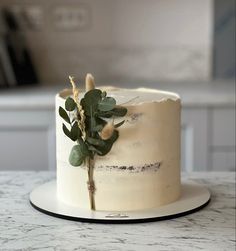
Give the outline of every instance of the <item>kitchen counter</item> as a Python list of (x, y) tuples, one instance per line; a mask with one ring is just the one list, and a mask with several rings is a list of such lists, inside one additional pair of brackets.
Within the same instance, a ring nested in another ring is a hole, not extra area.
[[(131, 84), (115, 84), (113, 85), (125, 88), (136, 88), (139, 86), (144, 86), (147, 88), (155, 88), (179, 93), (181, 97), (182, 101), (182, 105), (185, 107), (199, 107), (218, 106), (222, 107), (235, 106), (235, 85), (234, 81), (223, 82), (217, 81), (219, 82), (207, 83), (178, 83), (146, 84), (142, 84), (135, 86)], [(15, 109), (54, 109), (54, 102), (55, 94), (59, 91), (65, 88), (70, 88), (70, 85), (59, 85), (51, 86), (41, 85), (41, 86), (15, 88), (15, 89), (0, 90), (0, 110)]]
[(183, 174), (183, 178), (193, 180), (208, 187), (213, 195), (210, 204), (203, 209), (193, 214), (170, 220), (150, 223), (119, 225), (97, 224), (74, 222), (48, 216), (37, 211), (30, 206), (29, 201), (29, 194), (32, 189), (41, 184), (54, 178), (55, 172), (0, 172), (0, 250), (100, 250), (104, 251), (119, 250), (143, 250), (147, 251), (152, 250), (218, 250), (235, 250), (235, 173), (230, 172), (208, 173), (197, 173)]

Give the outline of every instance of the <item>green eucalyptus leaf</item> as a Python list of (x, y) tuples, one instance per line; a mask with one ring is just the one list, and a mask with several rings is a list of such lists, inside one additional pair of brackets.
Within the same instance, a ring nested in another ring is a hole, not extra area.
[(69, 158), (69, 163), (73, 166), (80, 166), (83, 162), (86, 156), (83, 153), (81, 149), (81, 146), (79, 145), (75, 145), (71, 150)]
[(66, 111), (60, 106), (59, 109), (59, 114), (66, 122), (70, 123), (70, 119)]
[(71, 132), (71, 137), (70, 138), (74, 141), (76, 141), (80, 136), (81, 138), (81, 132), (78, 126), (78, 124), (79, 123), (75, 122), (72, 127)]
[(86, 156), (89, 156), (90, 153), (88, 147), (83, 140), (82, 142), (81, 140), (80, 145), (82, 153)]
[(76, 108), (76, 104), (74, 100), (70, 97), (68, 97), (65, 102), (65, 109), (68, 111), (72, 111)]
[(106, 111), (104, 112), (112, 110), (116, 105), (116, 100), (114, 98), (110, 97), (105, 97), (105, 98), (101, 100), (98, 104), (98, 109), (101, 111)]
[(90, 137), (89, 136), (86, 140), (89, 144), (97, 146), (104, 146), (104, 144), (105, 144), (103, 140)]
[(97, 147), (97, 153), (99, 156), (103, 156), (109, 153), (112, 147), (112, 144), (108, 144), (102, 147)]
[(71, 136), (70, 132), (67, 128), (63, 122), (63, 128), (62, 126), (64, 134), (68, 137), (71, 138)]
[(120, 106), (116, 106), (111, 112), (113, 116), (121, 117), (125, 116), (127, 112), (127, 108)]
[(106, 143), (102, 146), (96, 146), (96, 148), (100, 153), (97, 152), (98, 155), (103, 156), (110, 152), (111, 149), (115, 141), (118, 139), (119, 135), (118, 131), (116, 130), (114, 130), (113, 134), (110, 139), (103, 141)]
[(119, 132), (116, 130), (114, 130), (113, 135), (107, 140), (105, 141), (109, 142), (113, 143), (112, 144), (117, 140), (119, 136)]
[(100, 101), (102, 97), (101, 98), (102, 91), (98, 89), (93, 89), (85, 93), (84, 97), (85, 105), (88, 106), (97, 106), (97, 105)]
[(97, 116), (101, 118), (111, 118), (113, 115), (112, 111), (105, 111), (107, 112), (103, 111), (98, 111)]
[(114, 125), (115, 128), (117, 128), (124, 124), (125, 120), (122, 121)]
[(125, 116), (127, 112), (127, 108), (119, 106), (116, 106), (116, 107), (109, 111), (100, 111), (98, 112), (98, 116), (104, 118), (111, 118), (113, 116), (117, 117), (121, 117)]

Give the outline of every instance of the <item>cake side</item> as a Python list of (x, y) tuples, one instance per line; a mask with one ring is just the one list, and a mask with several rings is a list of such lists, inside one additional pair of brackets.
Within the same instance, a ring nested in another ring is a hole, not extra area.
[[(149, 102), (145, 100), (137, 104), (133, 104), (127, 103), (128, 112), (125, 119), (125, 123), (119, 130), (119, 138), (115, 143), (110, 153), (103, 157), (96, 157), (95, 161), (94, 178), (96, 187), (95, 196), (97, 210), (122, 211), (146, 209), (170, 203), (178, 199), (180, 195), (180, 113), (181, 107), (180, 100), (177, 95), (172, 99), (167, 94), (167, 98)], [(83, 208), (89, 208), (89, 201), (87, 187), (87, 170), (85, 166), (73, 167), (69, 164), (68, 159), (70, 150), (74, 143), (69, 140), (63, 133), (61, 127), (62, 123), (61, 118), (57, 115), (56, 127), (57, 137), (57, 192), (59, 199), (70, 205), (77, 206)], [(57, 94), (56, 101), (56, 110), (60, 106), (64, 106), (64, 99)], [(124, 96), (128, 93), (124, 90)], [(138, 92), (142, 95), (142, 90)], [(130, 95), (129, 99), (134, 98)]]

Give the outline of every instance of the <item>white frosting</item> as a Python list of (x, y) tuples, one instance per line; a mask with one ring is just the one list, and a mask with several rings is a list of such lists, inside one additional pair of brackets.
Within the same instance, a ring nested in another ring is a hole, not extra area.
[[(123, 89), (105, 88), (109, 96), (114, 96), (118, 104), (122, 104), (127, 107), (128, 112), (125, 118), (126, 122), (119, 129), (119, 138), (115, 143), (110, 153), (102, 157), (96, 157), (94, 175), (96, 189), (95, 194), (95, 200), (96, 210), (122, 211), (146, 209), (170, 203), (178, 199), (180, 195), (180, 113), (181, 107), (179, 95), (173, 93), (142, 88), (136, 89)], [(64, 135), (62, 129), (62, 120), (58, 114), (58, 110), (59, 106), (64, 106), (65, 97), (71, 94), (67, 91), (63, 91), (61, 94), (56, 96), (56, 120), (57, 142), (57, 186), (59, 199), (71, 205), (86, 208), (90, 208), (87, 186), (87, 171), (85, 166), (78, 167), (74, 167), (69, 164), (68, 159), (71, 148), (75, 143)]]
[(98, 89), (105, 90), (109, 93), (109, 96), (114, 97), (117, 101), (118, 104), (122, 104), (124, 103), (128, 105), (135, 105), (145, 103), (156, 102), (160, 102), (165, 101), (169, 99), (175, 101), (179, 99), (180, 99), (179, 95), (175, 93), (153, 89), (146, 88), (128, 89), (121, 89), (119, 88), (103, 86)]

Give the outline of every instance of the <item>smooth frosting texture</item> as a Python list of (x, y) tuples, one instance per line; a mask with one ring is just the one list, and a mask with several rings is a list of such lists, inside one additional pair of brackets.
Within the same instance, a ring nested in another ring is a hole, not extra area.
[[(115, 143), (110, 153), (103, 157), (96, 157), (95, 164), (94, 177), (96, 189), (95, 194), (95, 200), (96, 210), (122, 211), (148, 209), (170, 203), (178, 199), (180, 195), (180, 115), (181, 105), (179, 95), (172, 93), (142, 88), (138, 89), (119, 89), (111, 87), (107, 88), (102, 88), (107, 90), (108, 96), (112, 96), (117, 100), (117, 104), (121, 104), (127, 107), (128, 112), (125, 118), (125, 122), (119, 129), (119, 138)], [(56, 96), (56, 122), (57, 144), (57, 189), (59, 199), (70, 205), (77, 206), (83, 208), (90, 208), (87, 186), (87, 170), (85, 166), (78, 167), (74, 167), (69, 164), (68, 159), (70, 151), (75, 143), (73, 142), (64, 135), (62, 129), (62, 120), (58, 114), (58, 110), (59, 106), (64, 106), (65, 98), (71, 93), (67, 90), (65, 90)], [(118, 118), (116, 122), (120, 122)]]

